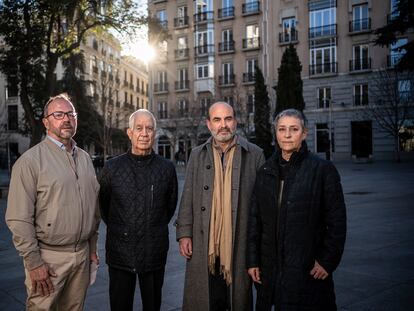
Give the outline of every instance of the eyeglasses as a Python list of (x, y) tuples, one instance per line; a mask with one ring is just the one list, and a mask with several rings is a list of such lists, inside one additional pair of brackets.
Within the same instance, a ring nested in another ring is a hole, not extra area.
[(58, 111), (51, 113), (43, 118), (48, 118), (49, 116), (53, 116), (56, 120), (60, 120), (64, 119), (65, 115), (70, 119), (76, 119), (77, 117), (77, 113), (72, 111), (66, 112), (61, 111)]

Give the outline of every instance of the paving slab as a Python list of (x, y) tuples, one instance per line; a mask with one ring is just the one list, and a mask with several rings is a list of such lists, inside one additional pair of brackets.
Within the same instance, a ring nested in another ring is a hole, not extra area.
[[(404, 163), (378, 162), (370, 164), (336, 163), (341, 176), (347, 205), (348, 221), (348, 233), (343, 260), (334, 275), (336, 289), (338, 309), (342, 311), (414, 311), (414, 161)], [(6, 201), (3, 197), (0, 201), (0, 311), (24, 310), (24, 304), (26, 295), (22, 262), (13, 246), (10, 233), (4, 223), (4, 215), (6, 207)], [(161, 310), (166, 311), (176, 311), (181, 310), (184, 281), (185, 261), (179, 254), (175, 236), (175, 230), (171, 222), (169, 226), (170, 234), (170, 247), (166, 269)], [(108, 273), (104, 258), (105, 225), (101, 224), (98, 245), (101, 261), (96, 284), (89, 288), (85, 305), (86, 311), (110, 311), (108, 289)], [(141, 307), (139, 287), (137, 286), (133, 310), (140, 311)], [(184, 170), (181, 166), (178, 170), (180, 194), (184, 179)]]

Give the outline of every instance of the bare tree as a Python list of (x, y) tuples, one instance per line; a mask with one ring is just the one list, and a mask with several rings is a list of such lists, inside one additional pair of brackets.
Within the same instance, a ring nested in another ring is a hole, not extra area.
[(386, 132), (394, 139), (394, 152), (396, 161), (400, 163), (399, 137), (405, 126), (407, 121), (414, 117), (413, 89), (412, 88), (414, 80), (413, 73), (408, 71), (402, 72), (395, 70), (389, 70), (381, 69), (374, 73), (373, 77), (369, 86), (370, 100), (363, 113), (371, 118)]

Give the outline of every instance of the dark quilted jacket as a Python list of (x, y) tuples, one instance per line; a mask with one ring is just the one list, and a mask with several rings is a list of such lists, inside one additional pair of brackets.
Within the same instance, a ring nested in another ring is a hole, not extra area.
[(176, 209), (177, 197), (177, 179), (175, 169), (171, 161), (153, 153), (147, 156), (136, 156), (130, 152), (109, 160), (105, 165), (99, 178), (100, 186), (100, 203), (101, 217), (107, 226), (106, 247), (106, 263), (112, 267), (139, 273), (157, 270), (165, 266), (169, 244), (168, 229), (168, 224)]
[[(300, 152), (293, 155), (289, 162), (290, 168), (286, 176), (281, 205), (277, 204), (279, 189), (279, 157), (277, 153), (267, 161), (258, 172), (252, 198), (248, 230), (247, 255), (247, 267), (260, 267), (261, 271), (262, 285), (258, 285), (257, 304), (256, 310), (270, 310), (274, 302), (277, 310), (292, 311), (329, 311), (336, 310), (332, 273), (336, 268), (340, 261), (344, 247), (346, 231), (346, 213), (342, 189), (339, 175), (332, 163), (320, 159), (309, 153), (304, 142)], [(314, 280), (309, 274), (316, 260), (330, 273), (326, 280)]]

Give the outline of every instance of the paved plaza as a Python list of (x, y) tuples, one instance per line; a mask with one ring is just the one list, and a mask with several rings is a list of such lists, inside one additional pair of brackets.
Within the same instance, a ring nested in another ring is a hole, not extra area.
[[(380, 162), (369, 164), (338, 163), (337, 166), (341, 174), (348, 214), (348, 233), (344, 256), (341, 265), (335, 273), (335, 280), (338, 306), (340, 311), (414, 311), (414, 161), (399, 164), (388, 162)], [(0, 201), (0, 310), (10, 311), (23, 310), (26, 294), (23, 282), (24, 276), (22, 262), (12, 244), (10, 233), (5, 225), (4, 219), (6, 201), (3, 197)], [(180, 257), (175, 239), (175, 229), (170, 223), (170, 248), (163, 291), (162, 311), (181, 310), (185, 264), (184, 259)], [(100, 226), (99, 252), (101, 257), (101, 263), (96, 284), (89, 288), (85, 307), (87, 311), (102, 311), (109, 310), (108, 284), (108, 276), (104, 258), (105, 225)], [(134, 310), (141, 310), (139, 290), (137, 286)], [(184, 178), (182, 168), (179, 172), (180, 189), (181, 191)]]

